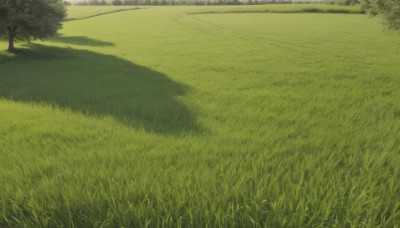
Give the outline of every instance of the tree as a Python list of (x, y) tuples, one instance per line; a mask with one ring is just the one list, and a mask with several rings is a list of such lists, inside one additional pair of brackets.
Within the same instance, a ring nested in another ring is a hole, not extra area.
[(368, 12), (372, 15), (382, 15), (384, 18), (389, 29), (400, 30), (400, 0), (364, 0), (363, 5)]
[(62, 0), (0, 0), (0, 37), (8, 39), (9, 44), (8, 51), (13, 53), (15, 50), (14, 44), (15, 40), (27, 40), (29, 43), (31, 39), (43, 39), (55, 34), (62, 26), (61, 21), (66, 15), (66, 11)]
[(123, 5), (123, 2), (120, 0), (113, 0), (112, 3), (114, 5)]
[(356, 5), (360, 3), (360, 1), (358, 0), (337, 0), (334, 2), (338, 5), (345, 5), (347, 6), (352, 5)]

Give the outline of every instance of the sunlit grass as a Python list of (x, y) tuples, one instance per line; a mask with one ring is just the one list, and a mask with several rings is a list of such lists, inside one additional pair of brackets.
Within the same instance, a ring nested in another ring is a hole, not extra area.
[(0, 226), (132, 227), (149, 226), (192, 227), (254, 227), (289, 227), (342, 226), (391, 227), (400, 222), (400, 136), (400, 57), (399, 34), (385, 32), (380, 22), (365, 15), (346, 14), (234, 14), (188, 15), (199, 7), (157, 7), (150, 9), (121, 12), (65, 23), (60, 35), (44, 43), (25, 46), (20, 43), (17, 55), (0, 56)]

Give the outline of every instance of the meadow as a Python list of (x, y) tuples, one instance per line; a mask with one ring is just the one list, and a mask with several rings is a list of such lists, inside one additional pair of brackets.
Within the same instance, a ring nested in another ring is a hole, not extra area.
[[(44, 42), (36, 41), (32, 44), (19, 43), (16, 55), (0, 52), (0, 227), (314, 227), (394, 227), (400, 219), (400, 34), (385, 30), (379, 19), (360, 14), (303, 13), (226, 13), (194, 14), (198, 12), (232, 10), (228, 7), (154, 7), (116, 12), (117, 8), (105, 7), (100, 9), (69, 7), (69, 18), (87, 18), (66, 21), (59, 35)], [(7, 48), (6, 42), (0, 42), (0, 47)]]

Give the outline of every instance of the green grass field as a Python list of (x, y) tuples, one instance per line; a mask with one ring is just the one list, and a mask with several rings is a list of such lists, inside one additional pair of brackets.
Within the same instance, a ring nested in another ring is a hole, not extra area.
[[(117, 12), (85, 19), (65, 22), (60, 34), (50, 40), (27, 45), (20, 42), (16, 56), (0, 52), (0, 227), (285, 227), (392, 227), (400, 223), (400, 35), (385, 31), (379, 19), (359, 14), (276, 14), (272, 13), (214, 14), (188, 14), (203, 9), (218, 10), (218, 7), (154, 7), (148, 9)], [(70, 18), (82, 18), (100, 13), (94, 9), (70, 7)], [(115, 11), (111, 6), (101, 13)], [(1, 42), (0, 49), (6, 49), (6, 42)]]

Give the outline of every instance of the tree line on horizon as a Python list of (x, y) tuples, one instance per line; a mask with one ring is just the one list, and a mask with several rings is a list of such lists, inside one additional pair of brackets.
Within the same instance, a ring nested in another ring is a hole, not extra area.
[[(77, 2), (73, 5), (86, 6), (114, 5), (116, 6), (127, 5), (249, 5), (272, 4), (310, 4), (321, 3), (326, 4), (349, 5), (355, 5), (360, 3), (360, 0), (322, 0), (318, 1), (306, 0), (114, 0), (110, 1), (102, 0), (85, 0)], [(67, 6), (72, 3), (66, 2)]]

